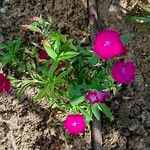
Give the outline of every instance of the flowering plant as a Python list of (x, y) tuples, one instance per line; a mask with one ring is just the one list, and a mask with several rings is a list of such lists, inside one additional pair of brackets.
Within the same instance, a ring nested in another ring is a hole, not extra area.
[[(24, 25), (25, 29), (42, 34), (41, 44), (34, 44), (39, 50), (37, 51), (33, 50), (33, 54), (37, 52), (37, 63), (36, 68), (32, 68), (32, 73), (28, 79), (24, 80), (18, 80), (12, 77), (11, 78), (13, 85), (21, 83), (18, 92), (19, 95), (22, 95), (25, 90), (29, 87), (34, 87), (39, 89), (35, 97), (36, 100), (40, 100), (44, 97), (50, 104), (51, 108), (56, 108), (65, 109), (68, 115), (64, 123), (64, 127), (69, 133), (74, 135), (78, 134), (83, 133), (90, 122), (94, 115), (99, 121), (100, 117), (100, 111), (102, 111), (108, 118), (112, 119), (112, 114), (109, 108), (105, 102), (110, 102), (110, 100), (121, 87), (122, 84), (127, 84), (132, 82), (134, 78), (135, 74), (135, 66), (132, 61), (128, 61), (118, 60), (120, 56), (124, 55), (128, 52), (123, 42), (128, 40), (128, 36), (121, 37), (117, 31), (113, 30), (106, 30), (99, 32), (95, 38), (93, 49), (90, 48), (93, 47), (89, 44), (87, 47), (81, 45), (81, 43), (75, 43), (72, 39), (68, 39), (67, 35), (62, 35), (59, 30), (53, 31), (51, 28), (51, 23), (47, 22), (43, 19), (39, 17), (32, 17), (33, 22), (29, 25)], [(117, 60), (115, 63), (115, 58)]]

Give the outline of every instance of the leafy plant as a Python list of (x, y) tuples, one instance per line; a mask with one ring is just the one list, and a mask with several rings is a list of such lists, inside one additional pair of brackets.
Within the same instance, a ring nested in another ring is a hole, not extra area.
[[(30, 56), (32, 62), (26, 64), (28, 73), (28, 78), (19, 80), (11, 76), (9, 77), (14, 85), (19, 86), (18, 91), (18, 96), (20, 96), (30, 87), (34, 88), (38, 91), (34, 98), (39, 101), (43, 98), (47, 100), (52, 108), (65, 109), (68, 113), (72, 114), (82, 114), (85, 118), (88, 126), (94, 115), (99, 121), (100, 117), (100, 111), (104, 113), (109, 119), (112, 119), (112, 114), (108, 106), (104, 103), (108, 97), (113, 96), (114, 91), (118, 91), (121, 87), (121, 84), (116, 84), (111, 74), (115, 59), (111, 59), (117, 54), (115, 52), (113, 57), (110, 52), (106, 53), (108, 60), (103, 61), (99, 58), (100, 52), (96, 56), (91, 49), (91, 45), (84, 47), (79, 43), (75, 43), (72, 39), (69, 39), (66, 35), (62, 35), (60, 30), (51, 30), (51, 23), (46, 21), (41, 18), (37, 18), (34, 22), (26, 26), (29, 30), (42, 34), (42, 45), (37, 43), (31, 43), (38, 48), (42, 49), (42, 56), (45, 51), (45, 54), (44, 60), (40, 60), (39, 55), (39, 51), (36, 49), (32, 49), (31, 52), (34, 56)], [(5, 49), (6, 52), (1, 54), (3, 66), (10, 64), (13, 60), (17, 62), (16, 67), (22, 65), (24, 60), (27, 60), (29, 53), (24, 54), (24, 48), (20, 48), (20, 39), (8, 45), (2, 45), (0, 49)], [(110, 30), (103, 32), (107, 35), (104, 35), (112, 38), (112, 36), (107, 36), (110, 34), (114, 34), (116, 38), (115, 42), (113, 37), (112, 41), (105, 41), (105, 43), (101, 44), (102, 48), (106, 48), (106, 50), (110, 51), (111, 42), (114, 42), (118, 44), (120, 49), (117, 49), (120, 55), (125, 53), (126, 51), (124, 44), (122, 42), (127, 42), (133, 38), (133, 35), (128, 34), (121, 37), (119, 35), (116, 31)], [(120, 65), (121, 67), (119, 72), (116, 72), (115, 68), (113, 69), (114, 73), (113, 75), (117, 74), (117, 79), (119, 75), (119, 83), (128, 70), (126, 70), (126, 66), (132, 67), (131, 72), (130, 78), (125, 78), (126, 79), (123, 83), (127, 80), (127, 84), (134, 76), (134, 68), (133, 64), (129, 62), (125, 63), (119, 60), (115, 65)], [(84, 124), (83, 118), (79, 115), (75, 115), (68, 117), (79, 118), (83, 121), (82, 123)], [(6, 53), (11, 56), (10, 59), (3, 58)], [(77, 122), (75, 122), (71, 119), (73, 122), (73, 126), (77, 126)], [(36, 59), (40, 61), (35, 64)], [(13, 67), (16, 65), (12, 63)], [(17, 54), (20, 57), (16, 57)], [(14, 52), (12, 55), (12, 51)]]
[(2, 67), (6, 69), (9, 68), (8, 72), (10, 69), (12, 74), (13, 72), (18, 78), (24, 71), (24, 73), (31, 72), (31, 68), (35, 68), (34, 57), (35, 57), (34, 54), (32, 53), (33, 55), (29, 55), (28, 52), (28, 48), (25, 48), (22, 43), (22, 39), (20, 38), (16, 38), (16, 39), (8, 43), (4, 44), (0, 44), (0, 61), (2, 65)]

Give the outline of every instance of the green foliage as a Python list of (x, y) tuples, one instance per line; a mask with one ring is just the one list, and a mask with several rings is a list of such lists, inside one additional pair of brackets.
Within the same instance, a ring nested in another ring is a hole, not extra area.
[[(106, 104), (91, 104), (86, 100), (85, 96), (88, 91), (100, 90), (104, 90), (110, 92), (114, 89), (119, 89), (119, 86), (115, 84), (110, 75), (111, 68), (113, 63), (113, 60), (105, 62), (100, 60), (92, 51), (90, 45), (86, 47), (81, 47), (80, 43), (76, 43), (71, 39), (69, 39), (66, 35), (62, 35), (59, 30), (54, 31), (50, 28), (51, 24), (50, 22), (47, 22), (41, 19), (29, 25), (31, 31), (36, 32), (42, 34), (42, 46), (50, 57), (50, 59), (42, 62), (37, 62), (38, 58), (38, 53), (37, 49), (32, 49), (32, 57), (27, 53), (25, 48), (21, 44), (21, 38), (6, 45), (1, 45), (0, 49), (5, 50), (5, 53), (1, 52), (0, 55), (2, 58), (2, 63), (4, 67), (7, 65), (12, 63), (12, 66), (17, 68), (21, 65), (24, 65), (24, 61), (26, 67), (25, 72), (29, 74), (27, 79), (22, 79), (18, 80), (12, 77), (10, 77), (13, 84), (19, 87), (18, 92), (18, 96), (20, 96), (29, 88), (36, 88), (38, 92), (35, 96), (35, 100), (39, 101), (43, 98), (47, 100), (52, 108), (56, 108), (68, 110), (71, 113), (81, 113), (85, 116), (88, 126), (94, 115), (99, 121), (102, 111), (108, 118), (112, 119), (112, 114), (110, 110)], [(134, 36), (130, 35), (122, 36), (122, 40), (125, 42), (129, 41)], [(39, 47), (38, 43), (34, 43), (35, 46)], [(13, 62), (19, 62), (14, 66)], [(7, 57), (3, 57), (7, 54)]]
[(0, 44), (0, 59), (2, 62), (3, 66), (6, 66), (12, 64), (10, 63), (14, 63), (14, 66), (16, 62), (16, 64), (22, 59), (23, 59), (24, 56), (22, 52), (24, 50), (21, 44), (22, 44), (21, 42), (21, 38), (16, 38), (18, 39), (14, 40), (11, 42), (7, 44)]
[[(33, 59), (37, 56), (36, 55), (28, 50), (28, 48), (24, 47), (22, 43), (22, 39), (20, 38), (16, 38), (16, 39), (8, 43), (4, 44), (0, 44), (0, 61), (2, 65), (3, 68), (8, 71), (11, 70), (18, 78), (23, 73), (31, 74), (31, 71), (35, 69), (36, 67), (35, 60)], [(36, 48), (32, 47), (33, 50)], [(6, 69), (10, 68), (9, 69), (9, 70)], [(30, 52), (30, 56), (29, 54)]]
[(134, 35), (130, 34), (125, 34), (127, 35), (122, 35), (121, 38), (124, 43), (126, 43), (134, 38)]
[(150, 16), (128, 16), (127, 20), (128, 18), (128, 21), (135, 21), (141, 23), (150, 23)]

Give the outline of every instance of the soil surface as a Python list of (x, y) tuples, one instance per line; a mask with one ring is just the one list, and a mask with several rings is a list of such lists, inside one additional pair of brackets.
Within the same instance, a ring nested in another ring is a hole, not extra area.
[[(98, 0), (98, 12), (99, 16), (103, 19), (105, 27), (108, 28), (112, 28), (117, 30), (121, 32), (121, 34), (133, 34), (134, 38), (129, 43), (128, 41), (127, 47), (129, 51), (128, 54), (127, 59), (132, 59), (136, 63), (137, 69), (137, 73), (136, 78), (133, 84), (128, 87), (127, 90), (122, 93), (121, 98), (119, 97), (112, 100), (111, 107), (113, 111), (114, 116), (114, 120), (111, 122), (104, 118), (102, 119), (103, 145), (106, 150), (150, 150), (150, 90), (149, 92), (150, 86), (150, 79), (149, 81), (150, 73), (150, 67), (149, 63), (150, 63), (148, 58), (150, 54), (150, 49), (149, 51), (150, 43), (150, 31), (144, 31), (144, 25), (136, 22), (132, 22), (130, 23), (126, 21), (127, 15), (123, 13), (121, 7), (117, 7), (120, 2), (123, 2), (119, 4), (126, 9), (129, 13), (136, 12), (134, 7), (136, 2), (131, 0), (129, 4), (127, 1), (114, 1), (111, 5), (108, 0), (104, 1)], [(137, 1), (136, 4), (141, 3), (140, 1)]]
[[(65, 113), (58, 110), (51, 111), (49, 107), (46, 104), (46, 102), (42, 102), (39, 104), (35, 103), (31, 96), (24, 96), (22, 99), (17, 99), (14, 91), (9, 95), (4, 95), (0, 96), (0, 150), (60, 150), (72, 150), (70, 149), (82, 150), (80, 149), (86, 150), (91, 148), (91, 136), (89, 132), (88, 132), (83, 135), (75, 137), (70, 137), (66, 138), (64, 135), (64, 131), (63, 124)], [(87, 11), (86, 2), (81, 0), (21, 0), (23, 1), (15, 0), (5, 0), (2, 8), (0, 8), (0, 42), (5, 42), (13, 39), (17, 36), (21, 36), (27, 41), (31, 40), (35, 40), (35, 34), (34, 36), (28, 32), (21, 29), (21, 24), (29, 24), (31, 16), (41, 16), (46, 19), (51, 19), (53, 23), (53, 27), (57, 27), (61, 28), (62, 32), (69, 35), (69, 36), (78, 40), (83, 38), (83, 31), (86, 31), (87, 25)]]
[(57, 27), (61, 28), (62, 32), (66, 34), (68, 34), (72, 37), (77, 39), (81, 39), (83, 31), (85, 31), (87, 26), (87, 11), (86, 4), (85, 0), (21, 0), (23, 1), (17, 0), (5, 0), (4, 3), (4, 7), (0, 9), (0, 23), (1, 21), (0, 27), (0, 31), (6, 40), (7, 39), (11, 40), (12, 39), (17, 36), (21, 36), (28, 39), (28, 38), (32, 38), (31, 35), (29, 37), (29, 33), (21, 29), (21, 25), (24, 24), (28, 24), (30, 21), (30, 17), (33, 16), (41, 16), (46, 19), (50, 19), (53, 23), (53, 27)]
[[(149, 78), (150, 76), (149, 56), (150, 38), (150, 32), (143, 30), (144, 24), (126, 21), (127, 15), (123, 12), (128, 11), (132, 14), (138, 15), (134, 7), (141, 1), (113, 0), (114, 1), (106, 0), (97, 0), (97, 6), (100, 23), (104, 24), (106, 28), (113, 28), (121, 32), (121, 34), (134, 34), (134, 39), (127, 44), (129, 51), (127, 58), (129, 59), (133, 59), (137, 66), (137, 73), (135, 82), (131, 85), (117, 97), (112, 101), (111, 106), (114, 116), (114, 120), (111, 122), (103, 116), (102, 122), (103, 146), (105, 150), (150, 150), (150, 101), (149, 96), (150, 82)], [(15, 92), (15, 90), (13, 90), (10, 95), (4, 95), (0, 96), (0, 150), (59, 150), (91, 150), (91, 134), (88, 132), (81, 136), (65, 138), (63, 127), (64, 113), (59, 110), (51, 110), (43, 100), (41, 103), (35, 103), (31, 96), (26, 95), (21, 99), (17, 99)], [(86, 31), (87, 25), (87, 10), (85, 0), (35, 0), (37, 1), (31, 0), (5, 0), (4, 7), (0, 9), (0, 32), (2, 35), (0, 41), (11, 40), (17, 35), (20, 35), (28, 39), (29, 34), (20, 28), (21, 24), (25, 24), (29, 22), (30, 16), (37, 16), (41, 15), (45, 18), (52, 18), (53, 22), (53, 26), (57, 26), (63, 29), (62, 31), (77, 39), (81, 39), (83, 31)], [(122, 7), (118, 7), (119, 3)], [(145, 0), (144, 2), (149, 2)]]

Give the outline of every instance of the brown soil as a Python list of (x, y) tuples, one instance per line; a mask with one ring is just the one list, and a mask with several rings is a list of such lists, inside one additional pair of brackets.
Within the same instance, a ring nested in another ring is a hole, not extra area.
[(46, 102), (43, 101), (39, 103), (35, 103), (33, 99), (31, 99), (31, 96), (24, 96), (22, 99), (18, 100), (15, 95), (16, 95), (15, 91), (13, 90), (10, 95), (4, 95), (0, 96), (0, 149), (3, 150), (7, 150), (5, 149), (12, 150), (62, 150), (60, 149), (68, 150), (75, 149), (79, 150), (81, 149), (85, 150), (90, 149), (91, 146), (90, 141), (90, 135), (89, 133), (85, 133), (85, 135), (75, 137), (71, 137), (67, 139), (64, 135), (63, 125), (63, 121), (65, 116), (64, 112), (63, 112), (59, 110), (55, 110), (51, 111), (51, 109), (47, 106)]
[(1, 21), (0, 27), (0, 31), (6, 39), (12, 39), (17, 36), (22, 36), (22, 37), (31, 38), (31, 34), (30, 37), (29, 37), (29, 33), (26, 32), (21, 29), (21, 25), (29, 23), (30, 17), (33, 16), (41, 16), (46, 19), (51, 19), (53, 23), (53, 27), (57, 26), (62, 29), (62, 32), (76, 38), (77, 39), (81, 39), (82, 35), (82, 32), (86, 30), (87, 24), (87, 20), (86, 22), (87, 17), (87, 13), (86, 4), (84, 0), (32, 0), (25, 0), (21, 1), (17, 0), (13, 1), (14, 0), (5, 0), (4, 3), (4, 8), (1, 9), (0, 16), (0, 23)]
[[(127, 44), (128, 50), (129, 48), (128, 58), (134, 60), (137, 65), (137, 75), (134, 83), (127, 88), (122, 94), (121, 98), (119, 97), (113, 100), (111, 104), (111, 109), (113, 110), (114, 118), (115, 119), (111, 122), (103, 116), (102, 120), (103, 145), (106, 150), (150, 150), (150, 113), (149, 92), (150, 82), (149, 78), (150, 74), (149, 65), (149, 45), (150, 41), (149, 32), (141, 31), (143, 24), (135, 23), (126, 23), (126, 15), (118, 8), (110, 12), (111, 5), (110, 0), (97, 0), (98, 13), (104, 22), (106, 28), (114, 28), (121, 32), (121, 34), (125, 34), (130, 33), (134, 35), (134, 39)], [(16, 98), (15, 90), (9, 95), (0, 96), (0, 150), (46, 150), (86, 150), (91, 149), (91, 141), (90, 133), (86, 132), (84, 135), (66, 139), (64, 136), (63, 126), (64, 114), (59, 110), (55, 110), (51, 111), (45, 102), (35, 103), (30, 97), (26, 96), (19, 100)], [(55, 25), (61, 27), (64, 32), (77, 39), (81, 39), (82, 37), (81, 32), (86, 30), (87, 24), (87, 14), (86, 3), (80, 0), (51, 0), (50, 2), (47, 0), (38, 1), (25, 0), (21, 1), (5, 0), (5, 9), (1, 10), (4, 14), (0, 14), (0, 21), (3, 21), (0, 25), (0, 31), (4, 37), (5, 40), (12, 39), (17, 35), (21, 35), (27, 38), (29, 34), (20, 29), (20, 24), (25, 24), (29, 22), (29, 17), (34, 15), (39, 16), (40, 14), (45, 18), (51, 17)], [(120, 4), (126, 9), (134, 12), (135, 1), (120, 0), (124, 3)], [(119, 0), (114, 0), (113, 2), (115, 7), (117, 2), (119, 4)]]
[[(112, 7), (108, 0), (104, 1), (98, 0), (98, 11), (99, 15), (103, 18), (106, 28), (112, 28), (117, 30), (121, 32), (121, 34), (134, 34), (134, 39), (127, 44), (129, 51), (127, 58), (134, 60), (137, 66), (137, 73), (136, 78), (133, 84), (128, 87), (126, 91), (124, 91), (121, 98), (116, 98), (112, 101), (111, 106), (114, 115), (114, 119), (111, 123), (103, 117), (102, 123), (103, 141), (103, 145), (106, 150), (146, 150), (150, 149), (150, 101), (149, 97), (150, 79), (149, 81), (150, 73), (150, 69), (148, 57), (150, 53), (149, 49), (150, 37), (149, 31), (141, 31), (144, 27), (144, 25), (139, 23), (128, 23), (124, 20), (126, 20), (126, 15), (122, 13), (122, 12), (116, 4), (120, 2), (117, 0), (113, 2), (117, 2), (112, 6), (116, 7), (114, 11), (110, 11), (110, 7)], [(131, 10), (128, 4), (133, 4), (125, 1), (127, 5), (123, 5), (127, 10)], [(132, 10), (134, 7), (132, 5)]]
[[(91, 139), (89, 131), (82, 136), (72, 137), (65, 138), (64, 133), (63, 124), (65, 113), (58, 110), (51, 110), (47, 105), (46, 107), (46, 102), (42, 102), (39, 104), (35, 103), (32, 97), (24, 96), (21, 100), (17, 98), (14, 91), (9, 95), (4, 95), (0, 96), (0, 150), (60, 150), (69, 150), (73, 149), (80, 150), (86, 150), (91, 148)], [(63, 33), (69, 34), (69, 36), (78, 40), (83, 38), (83, 31), (85, 31), (87, 26), (87, 10), (85, 1), (79, 0), (27, 0), (20, 1), (16, 0), (5, 0), (4, 7), (0, 9), (0, 31), (1, 35), (0, 40), (6, 41), (14, 39), (14, 37), (18, 36), (22, 36), (26, 41), (29, 39), (34, 40), (35, 36), (33, 36), (28, 32), (21, 29), (21, 25), (29, 23), (31, 16), (40, 16), (40, 15), (46, 19), (52, 19), (53, 27), (57, 26), (57, 27), (61, 28)], [(31, 96), (31, 90), (30, 93)]]

